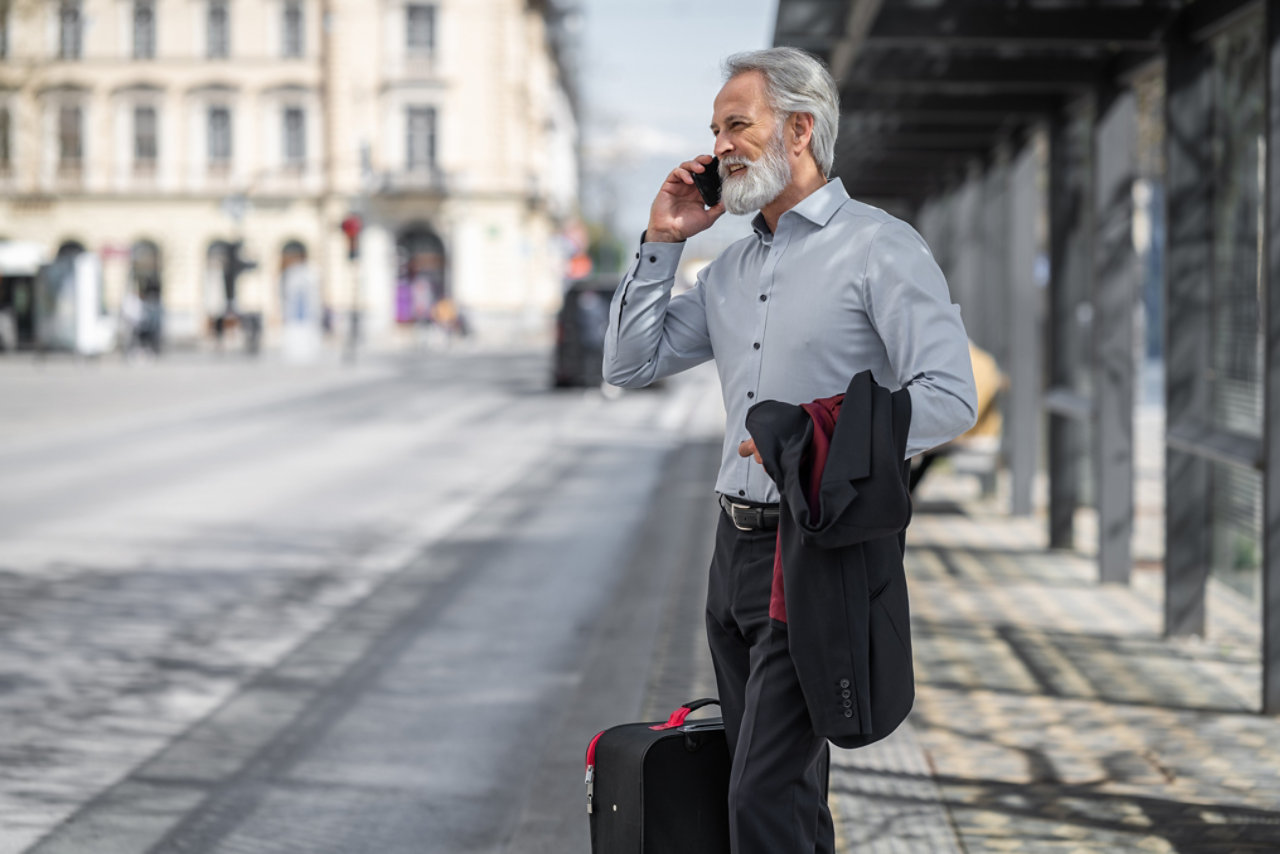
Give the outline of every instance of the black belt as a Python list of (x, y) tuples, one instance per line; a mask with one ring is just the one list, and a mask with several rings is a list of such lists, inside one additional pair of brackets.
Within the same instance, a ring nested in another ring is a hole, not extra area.
[(719, 494), (719, 501), (720, 505), (735, 527), (743, 531), (772, 530), (777, 528), (780, 514), (780, 510), (778, 504), (746, 504), (733, 501), (727, 495)]

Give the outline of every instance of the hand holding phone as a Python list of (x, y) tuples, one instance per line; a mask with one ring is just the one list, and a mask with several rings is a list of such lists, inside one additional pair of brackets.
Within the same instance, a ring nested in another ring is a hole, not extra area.
[(721, 180), (718, 168), (719, 164), (717, 156), (708, 164), (702, 173), (691, 173), (694, 183), (701, 196), (704, 203), (708, 208), (714, 207), (720, 202), (721, 194)]
[(669, 173), (651, 207), (646, 239), (653, 242), (681, 242), (709, 228), (725, 211), (720, 199), (720, 184), (717, 159), (704, 154), (683, 162)]

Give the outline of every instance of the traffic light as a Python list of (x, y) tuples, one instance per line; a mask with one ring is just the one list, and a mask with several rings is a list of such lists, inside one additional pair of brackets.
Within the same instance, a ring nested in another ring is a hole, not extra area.
[(224, 285), (226, 295), (229, 306), (234, 304), (237, 279), (241, 273), (258, 268), (257, 262), (248, 260), (242, 257), (243, 241), (234, 241), (226, 245), (226, 256), (223, 269)]
[(353, 260), (359, 257), (359, 238), (363, 224), (360, 216), (354, 213), (350, 213), (341, 221), (341, 229), (348, 239), (348, 257)]

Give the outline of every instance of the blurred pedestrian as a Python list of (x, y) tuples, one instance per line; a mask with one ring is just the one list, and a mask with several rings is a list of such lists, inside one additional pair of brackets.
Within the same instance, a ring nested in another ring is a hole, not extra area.
[[(674, 167), (656, 196), (639, 253), (614, 297), (605, 347), (604, 376), (616, 386), (641, 386), (714, 358), (719, 371), (728, 421), (716, 489), (722, 507), (710, 573), (706, 623), (733, 764), (730, 779), (730, 833), (734, 854), (784, 854), (834, 851), (834, 830), (826, 801), (827, 743), (814, 732), (787, 644), (786, 625), (769, 618), (778, 517), (779, 490), (755, 463), (744, 423), (749, 405), (767, 399), (798, 404), (844, 392), (853, 375), (868, 369), (882, 387), (909, 389), (912, 413), (907, 450), (909, 456), (951, 439), (974, 423), (974, 389), (959, 308), (951, 303), (945, 279), (921, 237), (904, 222), (849, 197), (839, 179), (829, 180), (840, 113), (836, 84), (820, 62), (796, 48), (777, 48), (729, 57), (725, 83), (715, 100), (711, 124), (723, 200), (706, 207), (693, 179), (710, 169), (713, 157), (703, 154)], [(753, 235), (736, 242), (700, 272), (692, 290), (671, 296), (683, 242), (713, 225), (726, 210), (737, 215), (756, 211)]]
[(163, 342), (163, 307), (159, 283), (154, 279), (149, 279), (140, 286), (141, 306), (141, 319), (137, 328), (137, 338), (139, 345), (150, 351), (154, 355), (160, 355)]
[(134, 287), (131, 285), (126, 287), (122, 297), (119, 312), (118, 341), (121, 354), (128, 359), (139, 345), (139, 330), (143, 317), (143, 303)]
[(286, 361), (299, 364), (313, 362), (318, 358), (321, 346), (322, 318), (318, 284), (314, 272), (304, 255), (295, 252), (286, 255), (281, 273), (280, 288), (284, 311), (282, 343), (282, 354)]

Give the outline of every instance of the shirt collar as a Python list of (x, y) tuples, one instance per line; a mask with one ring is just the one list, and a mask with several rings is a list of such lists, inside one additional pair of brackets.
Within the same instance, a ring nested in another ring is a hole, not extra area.
[[(839, 178), (832, 178), (822, 187), (812, 193), (787, 211), (782, 216), (794, 213), (807, 219), (819, 226), (825, 226), (850, 197)], [(772, 236), (762, 212), (757, 214), (752, 221), (752, 227), (759, 236), (766, 239)]]

